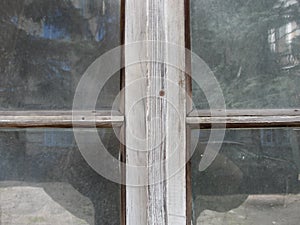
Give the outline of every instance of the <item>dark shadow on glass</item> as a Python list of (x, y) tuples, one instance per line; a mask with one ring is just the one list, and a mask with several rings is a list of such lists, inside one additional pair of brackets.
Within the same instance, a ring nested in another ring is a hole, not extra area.
[[(300, 144), (300, 134), (299, 129), (292, 129), (279, 128), (275, 129), (243, 129), (227, 130), (225, 139), (218, 155), (207, 170), (199, 172), (199, 164), (209, 136), (209, 130), (194, 131), (192, 135), (200, 136), (200, 141), (192, 158), (192, 182), (193, 204), (193, 223), (195, 225), (197, 220), (201, 224), (215, 224), (219, 220), (224, 220), (226, 224), (269, 224), (273, 222), (283, 224), (293, 224), (295, 216), (299, 221), (300, 217), (294, 213), (300, 205), (299, 185), (300, 159), (299, 142)], [(274, 218), (271, 222), (272, 214)]]
[[(18, 188), (27, 187), (31, 187), (36, 193), (37, 202), (45, 201), (45, 198), (38, 199), (41, 193), (38, 189), (43, 189), (52, 200), (57, 203), (67, 211), (87, 224), (94, 225), (98, 225), (107, 224), (116, 225), (120, 224), (120, 214), (119, 210), (120, 200), (120, 186), (105, 179), (98, 174), (85, 162), (77, 148), (74, 138), (73, 133), (71, 129), (35, 129), (17, 130), (11, 129), (9, 130), (0, 130), (0, 186), (2, 199), (11, 200), (11, 204), (17, 205), (17, 215), (20, 217), (28, 218), (28, 210), (30, 213), (31, 208), (38, 207), (38, 205), (29, 206), (33, 203), (28, 198), (22, 201), (22, 196), (26, 195), (26, 191), (18, 190)], [(119, 143), (111, 129), (101, 129), (98, 133), (102, 139), (104, 144), (114, 157), (119, 158)], [(26, 212), (18, 211), (18, 207), (22, 208), (22, 204), (29, 204), (25, 208)], [(52, 211), (47, 213), (56, 218), (58, 212)], [(15, 196), (11, 199), (4, 193), (15, 193)], [(40, 216), (34, 219), (42, 222), (46, 221)], [(48, 205), (46, 201), (45, 207), (51, 207)], [(57, 223), (62, 224), (62, 221), (56, 221)]]

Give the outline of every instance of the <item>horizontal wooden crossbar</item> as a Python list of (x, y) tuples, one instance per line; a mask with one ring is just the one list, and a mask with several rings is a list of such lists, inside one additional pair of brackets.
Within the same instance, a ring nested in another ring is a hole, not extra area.
[(72, 111), (0, 111), (0, 128), (8, 128), (12, 127), (19, 128), (49, 127), (67, 128), (76, 127), (85, 127), (87, 128), (95, 126), (101, 128), (109, 128), (113, 126), (122, 126), (125, 117), (116, 111), (84, 111), (76, 112), (75, 116), (73, 117)]
[[(88, 111), (76, 112), (76, 117), (73, 118), (72, 111), (0, 111), (0, 128), (24, 128), (47, 127), (70, 128), (76, 126), (89, 128), (95, 125), (99, 128), (109, 128), (113, 126), (120, 127), (124, 121), (124, 117), (119, 111), (103, 111)], [(186, 121), (190, 127), (196, 129), (200, 128), (205, 129), (211, 128), (213, 123), (214, 124), (213, 128), (224, 127), (225, 124), (227, 128), (242, 128), (287, 127), (300, 127), (300, 109), (266, 109), (264, 110), (238, 110), (214, 111), (212, 113), (208, 110), (195, 110), (188, 114)]]
[(266, 109), (260, 110), (237, 110), (215, 111), (211, 112), (207, 110), (195, 110), (190, 113), (186, 119), (187, 124), (191, 127), (195, 129), (202, 128), (211, 128), (213, 123), (213, 128), (224, 127), (226, 124), (226, 128), (255, 128), (278, 127), (300, 127), (300, 109)]

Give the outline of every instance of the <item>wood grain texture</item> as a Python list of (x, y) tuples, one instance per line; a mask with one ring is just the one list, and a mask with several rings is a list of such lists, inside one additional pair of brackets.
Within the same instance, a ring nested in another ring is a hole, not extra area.
[(123, 124), (124, 118), (119, 112), (112, 111), (78, 112), (76, 118), (73, 118), (72, 111), (2, 111), (0, 114), (0, 127), (3, 128), (15, 127), (20, 128), (48, 127), (53, 127), (70, 128), (76, 126), (85, 128), (93, 127), (95, 121), (96, 127), (103, 128), (109, 128), (113, 126), (119, 127)]
[[(125, 97), (126, 139), (126, 164), (141, 166), (145, 170), (134, 171), (126, 169), (126, 178), (127, 182), (133, 179), (148, 182), (151, 185), (138, 187), (126, 186), (126, 225), (181, 225), (186, 224), (186, 192), (185, 169), (185, 149), (186, 141), (185, 132), (186, 100), (185, 95), (180, 88), (185, 89), (185, 73), (160, 62), (141, 63), (125, 68), (125, 82), (126, 86)], [(184, 18), (184, 0), (127, 0), (125, 10), (125, 44), (148, 40), (155, 41), (170, 42), (184, 47), (185, 43)], [(176, 56), (172, 55), (166, 46), (158, 42), (153, 45), (142, 45), (137, 51), (143, 59), (149, 57), (149, 59), (166, 59), (170, 57), (175, 58), (176, 64), (184, 69), (185, 63), (185, 55), (178, 52)], [(175, 174), (173, 169), (178, 163), (184, 166)], [(168, 84), (167, 80), (177, 84), (176, 88)], [(171, 157), (173, 162), (159, 163)], [(125, 50), (125, 60), (132, 53)], [(132, 85), (135, 81), (140, 79), (144, 80), (136, 85)], [(164, 181), (167, 176), (171, 178)], [(168, 102), (173, 102), (171, 106)]]
[[(294, 109), (290, 108), (292, 109), (227, 109), (225, 113), (226, 116), (300, 116), (300, 109)], [(193, 110), (187, 115), (190, 117), (197, 117), (201, 116), (202, 117), (206, 117), (211, 116), (211, 111), (209, 110)], [(217, 111), (215, 109), (213, 115), (218, 116), (224, 116), (224, 111)]]
[(214, 112), (215, 117), (211, 117), (211, 112), (208, 110), (194, 110), (190, 113), (186, 119), (187, 124), (193, 128), (197, 129), (200, 128), (211, 128), (211, 124), (219, 125), (226, 124), (226, 128), (245, 128), (284, 127), (300, 127), (300, 109), (249, 109), (235, 110), (229, 109), (231, 110), (226, 110), (225, 117), (223, 111), (218, 116), (218, 111)]
[[(168, 224), (173, 225), (181, 225), (186, 224), (187, 219), (186, 210), (186, 169), (185, 165), (186, 159), (186, 125), (185, 121), (186, 113), (186, 93), (182, 93), (182, 90), (186, 90), (187, 86), (186, 85), (187, 80), (184, 72), (181, 72), (174, 68), (168, 68), (167, 79), (170, 80), (179, 85), (179, 87), (168, 90), (168, 101), (172, 102), (177, 111), (177, 115), (173, 114), (172, 110), (168, 109), (167, 118), (168, 125), (167, 144), (167, 158), (171, 158), (170, 157), (176, 147), (177, 151), (175, 152), (176, 156), (173, 160), (178, 164), (184, 166), (184, 167), (168, 180), (167, 185)], [(180, 46), (185, 46), (185, 2), (181, 0), (165, 0), (167, 6), (166, 15), (165, 15), (168, 22), (166, 25), (167, 35), (167, 40)], [(184, 69), (186, 65), (186, 56), (183, 51), (176, 54), (177, 65)], [(171, 173), (166, 175), (170, 177)], [(178, 145), (175, 147), (174, 142)], [(171, 167), (173, 166), (169, 165), (167, 166)]]

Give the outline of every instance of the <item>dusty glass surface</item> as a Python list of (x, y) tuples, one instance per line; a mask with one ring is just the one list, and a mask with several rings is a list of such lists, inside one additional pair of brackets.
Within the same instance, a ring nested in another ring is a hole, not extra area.
[(298, 224), (300, 219), (299, 211), (300, 203), (299, 175), (300, 169), (300, 129), (273, 128), (275, 129), (232, 129), (227, 131), (224, 141), (219, 153), (211, 165), (205, 171), (199, 172), (199, 164), (209, 136), (209, 131), (205, 130), (197, 131), (193, 131), (193, 137), (200, 137), (200, 141), (192, 158), (192, 183), (193, 205), (193, 224), (212, 225), (227, 224), (225, 225), (276, 224), (285, 225)]
[[(0, 224), (5, 225), (23, 225), (36, 224), (51, 225), (55, 224), (68, 225), (101, 225), (105, 224), (116, 225), (120, 224), (120, 192), (119, 185), (111, 182), (98, 175), (85, 161), (82, 157), (76, 146), (72, 130), (68, 129), (0, 129)], [(119, 150), (119, 143), (111, 129), (101, 129), (99, 134), (105, 145), (114, 157), (118, 158)]]
[[(84, 72), (93, 61), (105, 52), (119, 45), (120, 41), (120, 27), (119, 16), (120, 8), (119, 0), (0, 0), (0, 7), (0, 101), (0, 110), (63, 109), (71, 109), (74, 93), (79, 80)], [(119, 82), (120, 78), (117, 73), (107, 84), (99, 98), (98, 108), (110, 108), (114, 99), (120, 88)]]
[[(214, 73), (222, 88), (228, 108), (287, 108), (300, 106), (300, 72), (299, 68), (300, 64), (300, 26), (299, 0), (238, 0), (191, 0), (191, 9), (192, 51), (199, 55), (209, 66)], [(194, 99), (197, 108), (208, 108), (205, 98), (198, 86), (194, 85), (193, 89)], [(193, 71), (193, 76), (198, 76), (197, 71)]]

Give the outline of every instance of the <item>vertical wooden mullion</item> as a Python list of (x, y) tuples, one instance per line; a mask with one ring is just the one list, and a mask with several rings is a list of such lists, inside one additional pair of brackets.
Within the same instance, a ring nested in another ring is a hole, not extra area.
[[(185, 165), (186, 157), (186, 126), (185, 122), (186, 110), (186, 102), (185, 93), (181, 93), (186, 87), (186, 77), (184, 72), (162, 63), (155, 62), (153, 63), (141, 63), (125, 68), (125, 103), (126, 163), (130, 165), (143, 165), (147, 168), (143, 177), (137, 177), (149, 181), (150, 185), (135, 187), (130, 185), (126, 186), (126, 225), (184, 225), (187, 221), (186, 192), (186, 169)], [(159, 41), (150, 47), (146, 44), (141, 46), (137, 51), (143, 54), (141, 58), (152, 56), (162, 59), (170, 58), (171, 51), (162, 42), (175, 44), (184, 47), (186, 39), (185, 32), (185, 11), (184, 0), (126, 0), (125, 7), (125, 34), (124, 39), (125, 45), (140, 41)], [(180, 68), (185, 68), (185, 54), (182, 50), (174, 57)], [(180, 170), (175, 172), (169, 169), (173, 166), (174, 162), (183, 166)], [(140, 174), (127, 170), (126, 175), (127, 180)], [(145, 144), (141, 146), (141, 144), (136, 142), (135, 136), (145, 137)], [(138, 86), (131, 86), (134, 81), (142, 78), (146, 80)], [(158, 163), (173, 156), (173, 162), (162, 164)], [(130, 53), (125, 50), (125, 62)], [(175, 83), (179, 87), (174, 87), (167, 82)], [(138, 103), (139, 99), (145, 96), (142, 103)], [(146, 148), (140, 152), (135, 149)], [(175, 140), (181, 140), (174, 146)], [(155, 183), (157, 179), (163, 181)], [(173, 107), (177, 110), (175, 115)], [(173, 105), (168, 104), (169, 100)], [(143, 153), (145, 149), (149, 151)], [(141, 104), (136, 107), (135, 104)]]

